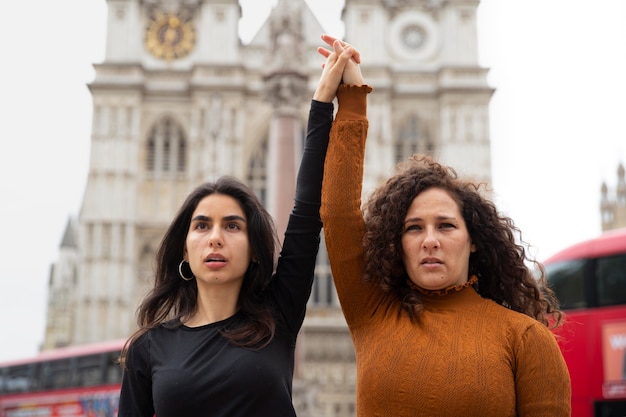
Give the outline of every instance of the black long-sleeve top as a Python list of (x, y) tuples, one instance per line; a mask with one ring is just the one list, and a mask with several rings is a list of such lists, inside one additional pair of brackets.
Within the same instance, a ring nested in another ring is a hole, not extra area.
[(220, 322), (192, 328), (183, 325), (174, 329), (162, 326), (150, 330), (131, 346), (127, 358), (119, 404), (119, 417), (209, 417), (288, 417), (295, 416), (292, 400), (292, 385), (296, 339), (303, 322), (313, 281), (315, 261), (319, 247), (322, 223), (319, 214), (324, 163), (333, 115), (333, 104), (312, 100), (303, 155), (297, 178), (294, 207), (289, 219), (275, 275), (264, 293), (265, 299), (276, 313), (276, 333), (271, 342), (262, 349), (256, 350), (234, 346), (219, 331), (241, 317), (237, 314)]

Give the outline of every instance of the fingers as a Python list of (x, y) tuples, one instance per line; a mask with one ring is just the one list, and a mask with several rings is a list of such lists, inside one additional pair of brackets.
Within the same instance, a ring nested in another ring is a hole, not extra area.
[(317, 49), (318, 53), (319, 53), (326, 58), (331, 54), (331, 51), (328, 50), (322, 47), (318, 47)]
[(322, 34), (321, 36), (322, 40), (332, 47), (332, 46), (337, 39), (338, 41), (338, 39), (330, 35), (326, 34)]
[(337, 56), (337, 62), (336, 66), (342, 68), (343, 71), (341, 81), (346, 84), (351, 85), (363, 85), (364, 83), (363, 77), (358, 63), (354, 59), (354, 55), (356, 51), (353, 47), (349, 45), (345, 48), (346, 43), (336, 39), (333, 44), (334, 52)]
[(334, 51), (337, 55), (339, 63), (337, 64), (341, 66), (342, 72), (345, 66), (353, 56), (354, 50), (351, 46), (344, 47), (341, 41), (336, 40), (333, 45)]
[(360, 62), (360, 55), (358, 51), (349, 44), (341, 40), (326, 34), (322, 34), (322, 40), (332, 48), (317, 47), (318, 53), (325, 57), (326, 61), (322, 66), (322, 74), (313, 98), (316, 100), (324, 102), (332, 102), (336, 95), (340, 83), (352, 85), (363, 85), (364, 83), (359, 64)]
[(346, 64), (351, 61), (353, 51), (352, 47), (344, 48), (339, 40), (333, 43), (333, 52), (320, 48), (319, 52), (327, 57), (326, 61), (323, 66), (323, 71), (313, 98), (316, 100), (324, 102), (332, 102), (335, 97), (338, 87), (341, 82)]
[[(341, 41), (335, 40), (332, 46), (337, 57), (344, 53), (348, 54), (351, 58), (354, 52), (354, 48), (351, 47), (347, 48), (343, 47)], [(328, 59), (334, 53), (329, 50), (322, 47), (318, 47), (317, 50), (321, 55)], [(321, 64), (323, 69), (328, 62), (324, 63), (326, 64)], [(332, 58), (336, 60), (336, 57)]]
[(358, 50), (354, 49), (353, 50), (352, 59), (358, 64), (362, 63), (361, 62), (360, 53)]
[[(342, 47), (345, 48), (352, 46), (346, 42), (327, 34), (322, 34), (321, 36), (322, 40), (330, 46), (332, 47), (333, 46), (335, 42), (339, 41), (340, 42)], [(357, 64), (361, 63), (360, 53), (358, 50), (354, 49), (354, 51), (352, 55), (352, 57)], [(319, 50), (320, 48), (318, 48), (318, 52)]]

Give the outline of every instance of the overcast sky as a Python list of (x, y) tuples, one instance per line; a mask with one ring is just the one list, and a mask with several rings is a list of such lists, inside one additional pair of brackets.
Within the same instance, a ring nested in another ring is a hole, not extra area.
[[(490, 68), (489, 82), (496, 90), (491, 105), (492, 175), (498, 206), (515, 220), (540, 261), (573, 242), (600, 234), (599, 198), (602, 181), (614, 188), (618, 163), (626, 161), (626, 0), (482, 0), (478, 13), (480, 65)], [(103, 61), (106, 25), (106, 0), (33, 0), (7, 2), (3, 7), (5, 19), (0, 27), (4, 55), (0, 67), (0, 147), (0, 316), (0, 362), (36, 353), (43, 339), (49, 267), (58, 257), (59, 244), (69, 215), (77, 215), (82, 201), (89, 160), (92, 101), (86, 85), (94, 79), (92, 64)], [(342, 0), (308, 0), (326, 31), (341, 37), (344, 29), (339, 20)], [(249, 40), (276, 0), (242, 0), (242, 27), (254, 29), (241, 35), (244, 40)]]

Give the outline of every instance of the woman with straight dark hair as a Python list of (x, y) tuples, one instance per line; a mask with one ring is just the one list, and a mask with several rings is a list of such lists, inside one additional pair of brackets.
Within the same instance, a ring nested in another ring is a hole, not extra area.
[(319, 215), (322, 176), (335, 96), (346, 64), (353, 57), (351, 48), (329, 54), (311, 104), (304, 151), (297, 179), (294, 208), (290, 216), (280, 256), (276, 256), (278, 246), (272, 218), (249, 188), (234, 177), (223, 177), (214, 182), (201, 185), (190, 194), (167, 230), (158, 252), (154, 287), (138, 308), (138, 331), (130, 337), (121, 356), (124, 372), (119, 405), (119, 417), (237, 417), (295, 416), (292, 400), (292, 384), (296, 338), (303, 322), (314, 276), (315, 261), (320, 241), (321, 221)]

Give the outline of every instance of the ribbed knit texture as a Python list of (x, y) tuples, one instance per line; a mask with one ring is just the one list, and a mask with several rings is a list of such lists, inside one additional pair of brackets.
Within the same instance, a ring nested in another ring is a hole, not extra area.
[(441, 294), (422, 295), (426, 308), (419, 320), (412, 322), (396, 301), (387, 296), (377, 287), (363, 282), (363, 258), (362, 241), (364, 222), (360, 208), (365, 146), (368, 124), (365, 114), (367, 93), (372, 90), (364, 87), (341, 86), (338, 93), (339, 110), (331, 131), (331, 137), (325, 165), (321, 213), (330, 262), (341, 305), (352, 335), (357, 357), (357, 417), (450, 416), (504, 417), (510, 416), (565, 417), (570, 415), (570, 383), (567, 369), (553, 334), (543, 325), (530, 317), (510, 310), (478, 295), (471, 286)]

